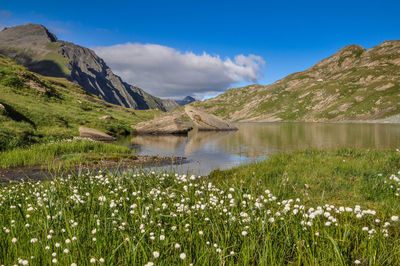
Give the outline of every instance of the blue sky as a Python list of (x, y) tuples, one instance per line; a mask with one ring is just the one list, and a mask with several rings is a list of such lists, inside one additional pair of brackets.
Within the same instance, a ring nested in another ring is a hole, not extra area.
[[(233, 68), (240, 64), (233, 59), (238, 55), (257, 55), (265, 61), (265, 66), (259, 63), (259, 69), (251, 69), (259, 74), (238, 72), (227, 74), (231, 79), (212, 83), (208, 92), (205, 84), (196, 84), (192, 89), (191, 84), (185, 83), (181, 87), (188, 86), (188, 93), (193, 92), (200, 96), (219, 92), (211, 86), (232, 86), (257, 82), (261, 84), (268, 84), (291, 73), (303, 70), (347, 45), (356, 43), (368, 49), (387, 40), (400, 39), (400, 1), (357, 1), (225, 1), (176, 1), (172, 0), (166, 1), (74, 1), (59, 2), (53, 1), (0, 1), (0, 25), (9, 26), (30, 22), (43, 24), (56, 33), (59, 38), (92, 48), (103, 47), (99, 52), (117, 73), (128, 79), (133, 70), (141, 72), (140, 66), (132, 66), (131, 72), (124, 70), (131, 67), (127, 62), (113, 62), (114, 54), (120, 51), (132, 51), (123, 46), (114, 46), (127, 43), (152, 44), (172, 48), (176, 56), (190, 52), (200, 56), (204, 53), (212, 57), (219, 57), (225, 65), (226, 73), (227, 57), (234, 62)], [(134, 47), (134, 55), (150, 47)], [(158, 84), (142, 83), (152, 87), (152, 94), (157, 89)], [(193, 90), (197, 86), (203, 86), (202, 90)], [(171, 97), (179, 96), (178, 89)], [(186, 61), (187, 57), (181, 57), (180, 62)], [(189, 72), (190, 79), (197, 79)], [(182, 63), (180, 70), (187, 65)]]

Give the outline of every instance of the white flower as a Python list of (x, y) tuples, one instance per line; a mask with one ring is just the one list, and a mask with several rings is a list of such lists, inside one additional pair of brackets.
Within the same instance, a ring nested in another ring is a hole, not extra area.
[(67, 244), (71, 243), (71, 240), (70, 239), (66, 239), (65, 242)]
[(199, 235), (203, 235), (204, 234), (203, 231), (199, 231)]
[(186, 258), (186, 254), (185, 253), (181, 253), (180, 255), (180, 259), (184, 260)]
[(248, 234), (247, 231), (242, 231), (241, 235), (242, 233), (242, 236), (246, 236)]
[(17, 238), (13, 237), (15, 238), (12, 238), (11, 242), (12, 240), (12, 243), (16, 243), (17, 242)]
[(101, 202), (105, 202), (106, 201), (106, 197), (104, 196), (99, 196), (98, 200)]
[(361, 261), (357, 260), (353, 263), (357, 264), (361, 264)]
[(69, 253), (69, 250), (68, 249), (64, 249), (64, 251), (63, 252), (67, 254)]
[(105, 259), (104, 261), (104, 258), (100, 258), (99, 261), (100, 263), (104, 263)]
[(177, 249), (179, 249), (181, 247), (179, 243), (177, 243), (173, 246)]
[(95, 263), (96, 262), (95, 258), (91, 258), (90, 261), (90, 263)]
[(392, 216), (391, 218), (392, 222), (393, 220), (394, 222), (399, 220), (399, 216)]
[(331, 224), (331, 222), (327, 221), (325, 224), (325, 226), (330, 226)]
[(53, 258), (52, 260), (52, 264), (53, 262), (54, 264), (58, 262), (59, 261), (55, 258)]
[(71, 266), (77, 266), (77, 264), (76, 263), (72, 263)]
[(160, 253), (156, 251), (154, 251), (153, 254), (154, 258), (158, 258), (160, 255)]
[(165, 236), (164, 235), (160, 235), (160, 239), (161, 241), (165, 240)]

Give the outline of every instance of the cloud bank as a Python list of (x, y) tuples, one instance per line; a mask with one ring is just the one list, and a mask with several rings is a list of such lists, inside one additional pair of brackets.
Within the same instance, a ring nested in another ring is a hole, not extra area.
[(185, 96), (190, 95), (200, 98), (206, 95), (215, 94), (225, 90), (230, 86), (236, 83), (246, 81), (251, 82), (255, 82), (262, 77), (261, 68), (265, 65), (265, 61), (259, 56), (253, 55), (238, 55), (231, 59), (230, 58), (222, 59), (217, 55), (213, 56), (206, 53), (198, 55), (191, 52), (181, 52), (173, 48), (154, 44), (127, 43), (125, 44), (103, 47), (98, 47), (94, 48), (95, 52), (104, 59), (114, 72), (120, 76), (129, 83), (142, 88), (154, 95), (160, 97), (180, 98)]

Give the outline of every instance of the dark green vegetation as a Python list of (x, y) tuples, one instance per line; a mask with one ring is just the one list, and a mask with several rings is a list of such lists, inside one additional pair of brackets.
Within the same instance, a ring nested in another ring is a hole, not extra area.
[(31, 72), (11, 60), (0, 55), (0, 151), (33, 144), (71, 138), (78, 135), (78, 127), (82, 125), (100, 130), (112, 135), (127, 134), (131, 132), (130, 125), (143, 121), (152, 119), (154, 115), (162, 111), (150, 110), (143, 111), (130, 109), (107, 103), (99, 98), (84, 91), (81, 87), (62, 78), (55, 78), (45, 77)]
[(292, 74), (268, 86), (256, 85), (239, 88), (231, 89), (215, 98), (193, 104), (225, 118), (237, 121), (328, 121), (351, 120), (369, 120), (387, 118), (400, 113), (400, 41), (388, 41), (368, 50), (356, 45), (351, 45), (342, 49), (332, 56), (323, 60), (305, 71)]
[(125, 158), (135, 159), (135, 155), (131, 155), (131, 150), (127, 147), (86, 140), (75, 140), (73, 141), (64, 141), (51, 143), (31, 145), (27, 148), (18, 148), (0, 153), (0, 168), (35, 166), (41, 166), (49, 168), (54, 168), (58, 167), (62, 168), (76, 164), (92, 163), (101, 160), (121, 160)]
[(249, 191), (255, 193), (264, 187), (269, 187), (274, 195), (281, 197), (306, 197), (306, 202), (311, 204), (322, 205), (328, 202), (335, 205), (351, 205), (358, 202), (365, 207), (376, 209), (385, 214), (395, 211), (400, 214), (400, 200), (395, 196), (396, 190), (384, 185), (383, 178), (397, 173), (400, 169), (400, 152), (394, 151), (386, 151), (342, 149), (335, 151), (300, 151), (274, 154), (265, 161), (254, 163), (229, 170), (223, 171), (216, 170), (210, 174), (210, 179), (214, 182), (223, 182), (227, 184), (240, 184), (244, 182)]

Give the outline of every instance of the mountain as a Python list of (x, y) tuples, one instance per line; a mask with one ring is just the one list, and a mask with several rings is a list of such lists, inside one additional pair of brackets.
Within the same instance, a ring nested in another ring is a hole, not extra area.
[(68, 81), (64, 78), (47, 77), (31, 72), (11, 59), (0, 55), (0, 151), (31, 144), (66, 139), (79, 135), (78, 131), (79, 125), (97, 129), (114, 136), (131, 133), (131, 125), (148, 120), (161, 113), (161, 110), (134, 110), (106, 102), (98, 97), (87, 92), (80, 85)]
[(196, 99), (190, 96), (186, 96), (184, 99), (180, 100), (176, 100), (176, 103), (181, 106), (183, 106), (187, 104), (189, 104), (195, 101), (196, 101)]
[(193, 104), (215, 114), (234, 121), (331, 121), (354, 120), (372, 120), (388, 118), (400, 113), (400, 41), (395, 41), (388, 41), (367, 50), (357, 45), (346, 46), (333, 55), (319, 62), (307, 70), (292, 74), (270, 85), (254, 85), (229, 90), (215, 98)]
[(88, 92), (98, 96), (102, 99), (110, 103), (134, 109), (159, 109), (165, 111), (167, 110), (162, 99), (152, 96), (141, 89), (124, 82), (119, 76), (115, 75), (102, 59), (96, 55), (94, 51), (89, 49), (69, 42), (58, 40), (56, 36), (50, 32), (44, 26), (35, 24), (28, 24), (4, 29), (0, 32), (0, 53), (15, 60), (26, 67), (31, 71), (47, 76), (56, 77), (63, 77), (82, 86)]

